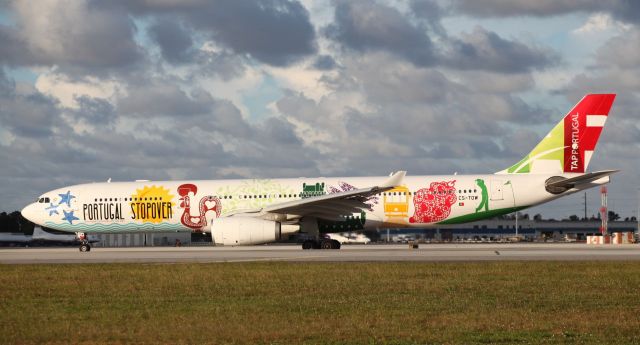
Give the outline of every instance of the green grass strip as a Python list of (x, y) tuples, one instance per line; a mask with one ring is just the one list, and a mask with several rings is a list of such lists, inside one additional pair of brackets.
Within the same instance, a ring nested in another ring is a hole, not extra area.
[(640, 343), (640, 262), (493, 262), (487, 263), (304, 263), (31, 265), (0, 265), (0, 343), (117, 343), (312, 344), (600, 344)]

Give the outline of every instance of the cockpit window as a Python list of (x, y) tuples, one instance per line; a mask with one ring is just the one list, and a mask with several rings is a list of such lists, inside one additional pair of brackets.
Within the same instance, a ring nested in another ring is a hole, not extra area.
[(37, 202), (39, 203), (43, 203), (44, 202), (44, 198), (39, 198)]
[(45, 197), (44, 199), (44, 203), (50, 203), (50, 198), (49, 197)]

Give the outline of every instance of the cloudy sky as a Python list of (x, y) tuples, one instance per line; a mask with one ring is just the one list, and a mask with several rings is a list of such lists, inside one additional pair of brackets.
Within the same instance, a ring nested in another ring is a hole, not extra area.
[[(627, 0), (563, 0), (355, 1), (118, 0), (110, 1), (69, 0), (0, 1), (0, 210), (18, 210), (43, 192), (66, 185), (94, 181), (148, 179), (201, 179), (251, 177), (346, 176), (384, 175), (402, 169), (413, 175), (497, 172), (521, 159), (584, 93), (611, 92), (619, 94), (589, 169), (622, 169), (611, 184), (609, 205), (624, 217), (636, 214), (640, 172), (640, 2)], [(557, 218), (583, 213), (582, 194), (530, 210)], [(597, 213), (598, 191), (589, 192), (589, 214)]]

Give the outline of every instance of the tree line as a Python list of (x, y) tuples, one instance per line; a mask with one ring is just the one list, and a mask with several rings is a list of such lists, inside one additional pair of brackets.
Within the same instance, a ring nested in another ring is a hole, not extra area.
[(1, 212), (0, 215), (0, 232), (23, 233), (27, 235), (32, 235), (35, 224), (23, 217), (19, 211), (15, 211), (11, 213)]

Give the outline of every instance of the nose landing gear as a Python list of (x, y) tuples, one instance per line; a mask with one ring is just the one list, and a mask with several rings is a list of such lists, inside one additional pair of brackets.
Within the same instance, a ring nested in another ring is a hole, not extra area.
[(91, 247), (86, 234), (81, 232), (77, 232), (76, 237), (80, 242), (79, 252), (89, 252), (91, 249)]

